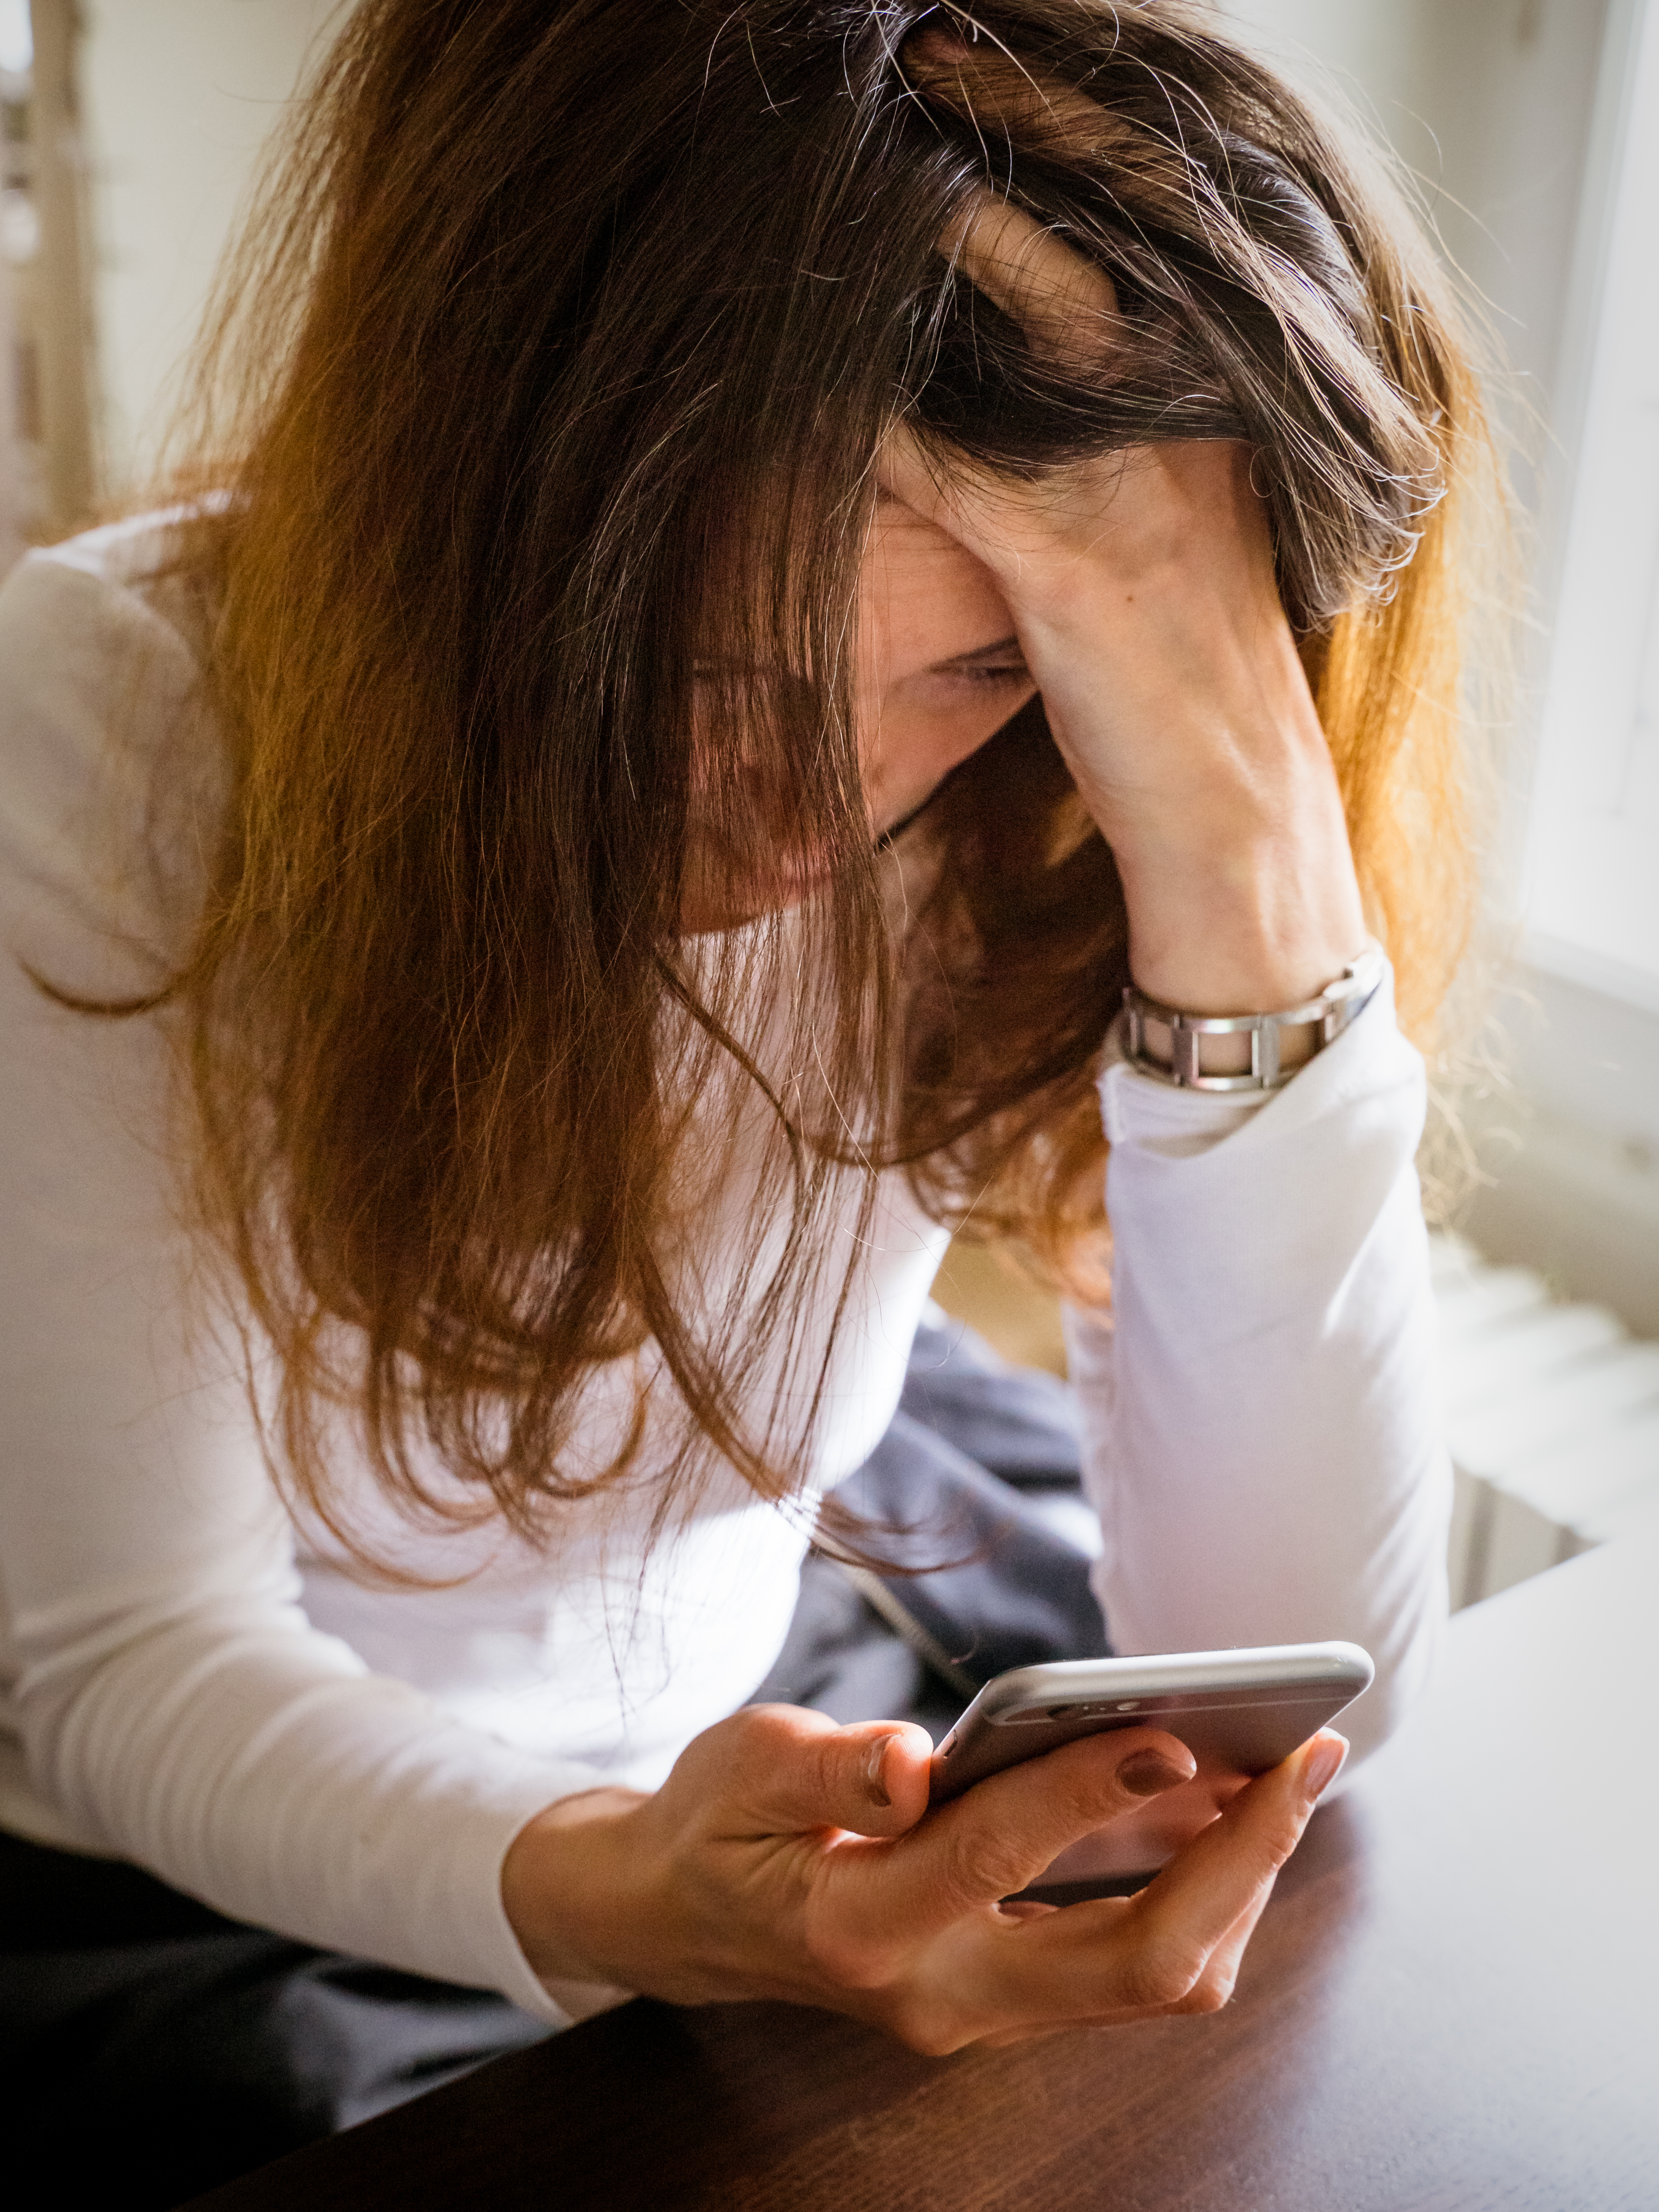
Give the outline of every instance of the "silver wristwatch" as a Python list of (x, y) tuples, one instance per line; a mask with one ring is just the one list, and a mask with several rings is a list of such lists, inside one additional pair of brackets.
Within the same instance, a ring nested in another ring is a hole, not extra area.
[[(1289, 1080), (1298, 1066), (1341, 1034), (1366, 1006), (1382, 980), (1386, 963), (1381, 948), (1372, 945), (1347, 963), (1338, 978), (1316, 997), (1299, 1006), (1277, 1012), (1218, 1017), (1194, 1015), (1163, 1005), (1130, 986), (1124, 990), (1127, 1060), (1138, 1069), (1169, 1085), (1216, 1092), (1248, 1092), (1271, 1090)], [(1289, 1055), (1285, 1049), (1285, 1032), (1298, 1033)], [(1243, 1041), (1248, 1040), (1248, 1073), (1243, 1064)]]

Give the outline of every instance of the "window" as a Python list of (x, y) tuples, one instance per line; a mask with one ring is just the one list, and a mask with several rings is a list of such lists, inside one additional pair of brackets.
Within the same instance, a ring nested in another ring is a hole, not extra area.
[(1566, 422), (1572, 473), (1528, 844), (1526, 955), (1539, 966), (1628, 1001), (1659, 1010), (1659, 0), (1615, 0), (1608, 13), (1607, 45), (1568, 327), (1566, 398), (1577, 399), (1577, 446)]

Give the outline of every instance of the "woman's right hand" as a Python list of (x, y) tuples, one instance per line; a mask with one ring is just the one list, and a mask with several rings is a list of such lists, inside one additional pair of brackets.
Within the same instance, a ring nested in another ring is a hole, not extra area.
[(502, 1900), (531, 1966), (546, 1979), (610, 1984), (684, 2004), (765, 1997), (823, 2007), (880, 2025), (915, 2050), (939, 2055), (975, 2042), (1008, 2042), (1064, 2028), (1217, 2009), (1231, 1995), (1243, 1952), (1281, 1866), (1344, 1756), (1343, 1739), (1326, 1731), (1245, 1788), (1139, 1894), (1054, 1910), (998, 1905), (1035, 1880), (1066, 1846), (1193, 1774), (1192, 1756), (1173, 1737), (1146, 1728), (1084, 1740), (981, 1783), (950, 1805), (927, 1810), (929, 1740), (916, 1726), (879, 1722), (844, 1728), (802, 1708), (750, 1707), (696, 1738), (654, 1796), (603, 1789), (550, 1807), (517, 1837), (503, 1869)]

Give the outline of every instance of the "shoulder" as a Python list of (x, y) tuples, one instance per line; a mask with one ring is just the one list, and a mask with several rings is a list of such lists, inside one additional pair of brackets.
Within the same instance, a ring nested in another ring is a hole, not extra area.
[(177, 509), (128, 518), (25, 555), (0, 586), (0, 682), (12, 696), (21, 684), (73, 665), (91, 677), (107, 666), (126, 664), (142, 643), (158, 661), (158, 673), (176, 682), (198, 675), (207, 645), (207, 595), (189, 568), (195, 513)]
[(71, 911), (96, 934), (168, 957), (200, 894), (200, 865), (223, 808), (224, 762), (203, 679), (209, 627), (207, 593), (187, 566), (192, 517), (181, 512), (136, 517), (26, 555), (0, 586), (0, 875), (14, 950), (34, 942), (36, 921), (59, 948)]

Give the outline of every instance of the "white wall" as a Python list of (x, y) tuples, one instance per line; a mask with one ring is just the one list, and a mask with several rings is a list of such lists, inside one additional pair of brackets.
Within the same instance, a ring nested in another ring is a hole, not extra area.
[(1432, 0), (1221, 0), (1222, 13), (1255, 33), (1260, 46), (1293, 76), (1334, 83), (1397, 143), (1413, 112), (1418, 54)]
[(1475, 1104), (1472, 1111), (1482, 1166), (1492, 1180), (1477, 1193), (1468, 1215), (1468, 1231), (1489, 1257), (1540, 1267), (1566, 1292), (1607, 1304), (1641, 1334), (1659, 1339), (1659, 1024), (1650, 1013), (1541, 971), (1522, 971), (1502, 1010), (1514, 1089)]
[(206, 293), (263, 141), (281, 117), (315, 33), (340, 11), (336, 0), (83, 0), (82, 102), (91, 165), (106, 488), (118, 494), (143, 469), (167, 414), (172, 373), (196, 330)]
[(1291, 70), (1333, 82), (1384, 135), (1415, 178), (1450, 255), (1489, 307), (1503, 353), (1541, 407), (1548, 408), (1556, 382), (1571, 256), (1607, 0), (1226, 0), (1225, 10)]

